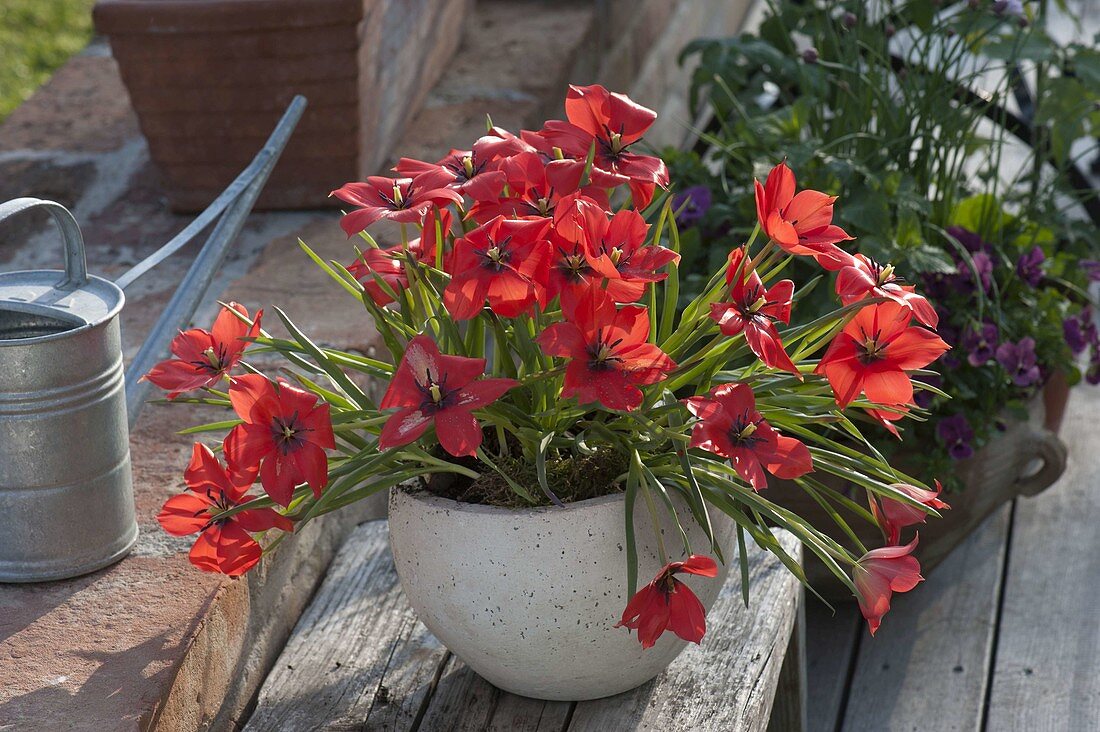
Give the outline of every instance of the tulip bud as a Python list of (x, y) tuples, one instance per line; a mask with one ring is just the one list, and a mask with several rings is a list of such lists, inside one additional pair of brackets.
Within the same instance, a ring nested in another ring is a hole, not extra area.
[(803, 51), (802, 56), (803, 61), (808, 64), (816, 64), (819, 59), (818, 51), (813, 46)]
[(857, 18), (854, 14), (850, 12), (846, 12), (843, 17), (842, 21), (844, 26), (849, 29), (854, 28), (857, 24)]

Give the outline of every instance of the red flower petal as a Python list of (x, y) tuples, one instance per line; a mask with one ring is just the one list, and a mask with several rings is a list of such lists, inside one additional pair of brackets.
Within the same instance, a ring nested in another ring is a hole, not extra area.
[(156, 519), (167, 533), (176, 536), (184, 536), (200, 531), (206, 524), (210, 518), (208, 510), (212, 504), (206, 496), (192, 493), (182, 493), (168, 499)]
[(673, 580), (674, 588), (669, 597), (669, 612), (668, 627), (682, 639), (689, 642), (700, 643), (706, 632), (705, 610), (702, 604), (688, 586), (677, 580)]

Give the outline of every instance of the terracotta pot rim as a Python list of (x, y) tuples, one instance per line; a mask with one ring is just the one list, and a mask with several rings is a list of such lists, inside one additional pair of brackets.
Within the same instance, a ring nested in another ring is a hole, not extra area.
[(94, 24), (98, 32), (107, 35), (136, 34), (156, 34), (169, 35), (197, 33), (211, 35), (291, 27), (301, 28), (358, 23), (364, 16), (364, 0), (332, 0), (305, 2), (298, 0), (98, 0), (93, 9)]

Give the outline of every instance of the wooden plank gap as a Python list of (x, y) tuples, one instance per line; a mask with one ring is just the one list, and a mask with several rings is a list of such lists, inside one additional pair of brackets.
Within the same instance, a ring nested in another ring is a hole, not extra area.
[(992, 700), (994, 676), (996, 671), (998, 647), (1001, 639), (1001, 626), (1004, 613), (1008, 582), (1009, 569), (1011, 562), (1012, 542), (1017, 513), (1017, 499), (1011, 502), (1006, 529), (1004, 555), (1000, 575), (1000, 582), (998, 590), (996, 610), (994, 616), (991, 645), (983, 695), (981, 720), (979, 729), (983, 732), (988, 730), (989, 718)]
[(573, 717), (577, 707), (577, 702), (574, 701), (569, 703), (569, 708), (562, 726), (560, 732), (568, 732), (573, 719)]
[(846, 715), (857, 667), (861, 647), (864, 641), (864, 634), (859, 631), (859, 620), (862, 616), (857, 611), (856, 632), (851, 646), (845, 674), (845, 679), (839, 703), (833, 728), (834, 732), (843, 732), (843, 725)]
[(438, 665), (427, 692), (410, 727), (410, 732), (418, 732), (445, 671), (452, 658), (452, 653), (448, 650), (443, 657)]

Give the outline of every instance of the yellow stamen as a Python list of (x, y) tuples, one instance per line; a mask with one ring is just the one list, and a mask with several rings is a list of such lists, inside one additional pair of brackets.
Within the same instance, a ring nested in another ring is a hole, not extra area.
[(468, 178), (473, 177), (474, 173), (473, 161), (471, 156), (468, 155), (463, 158), (462, 162), (465, 173)]
[(878, 283), (880, 286), (887, 283), (892, 279), (895, 269), (892, 264), (887, 264), (881, 271), (878, 279)]
[(400, 186), (395, 184), (392, 189), (393, 193), (393, 199), (394, 203), (399, 205), (403, 203), (403, 197), (401, 191)]
[(433, 402), (438, 403), (442, 400), (442, 392), (439, 386), (433, 383), (429, 387), (429, 391), (431, 395)]
[(611, 250), (610, 257), (613, 263), (617, 265), (620, 261), (623, 255), (621, 248), (616, 247)]
[(750, 437), (757, 429), (757, 425), (754, 423), (749, 423), (742, 429), (739, 436), (743, 439)]

